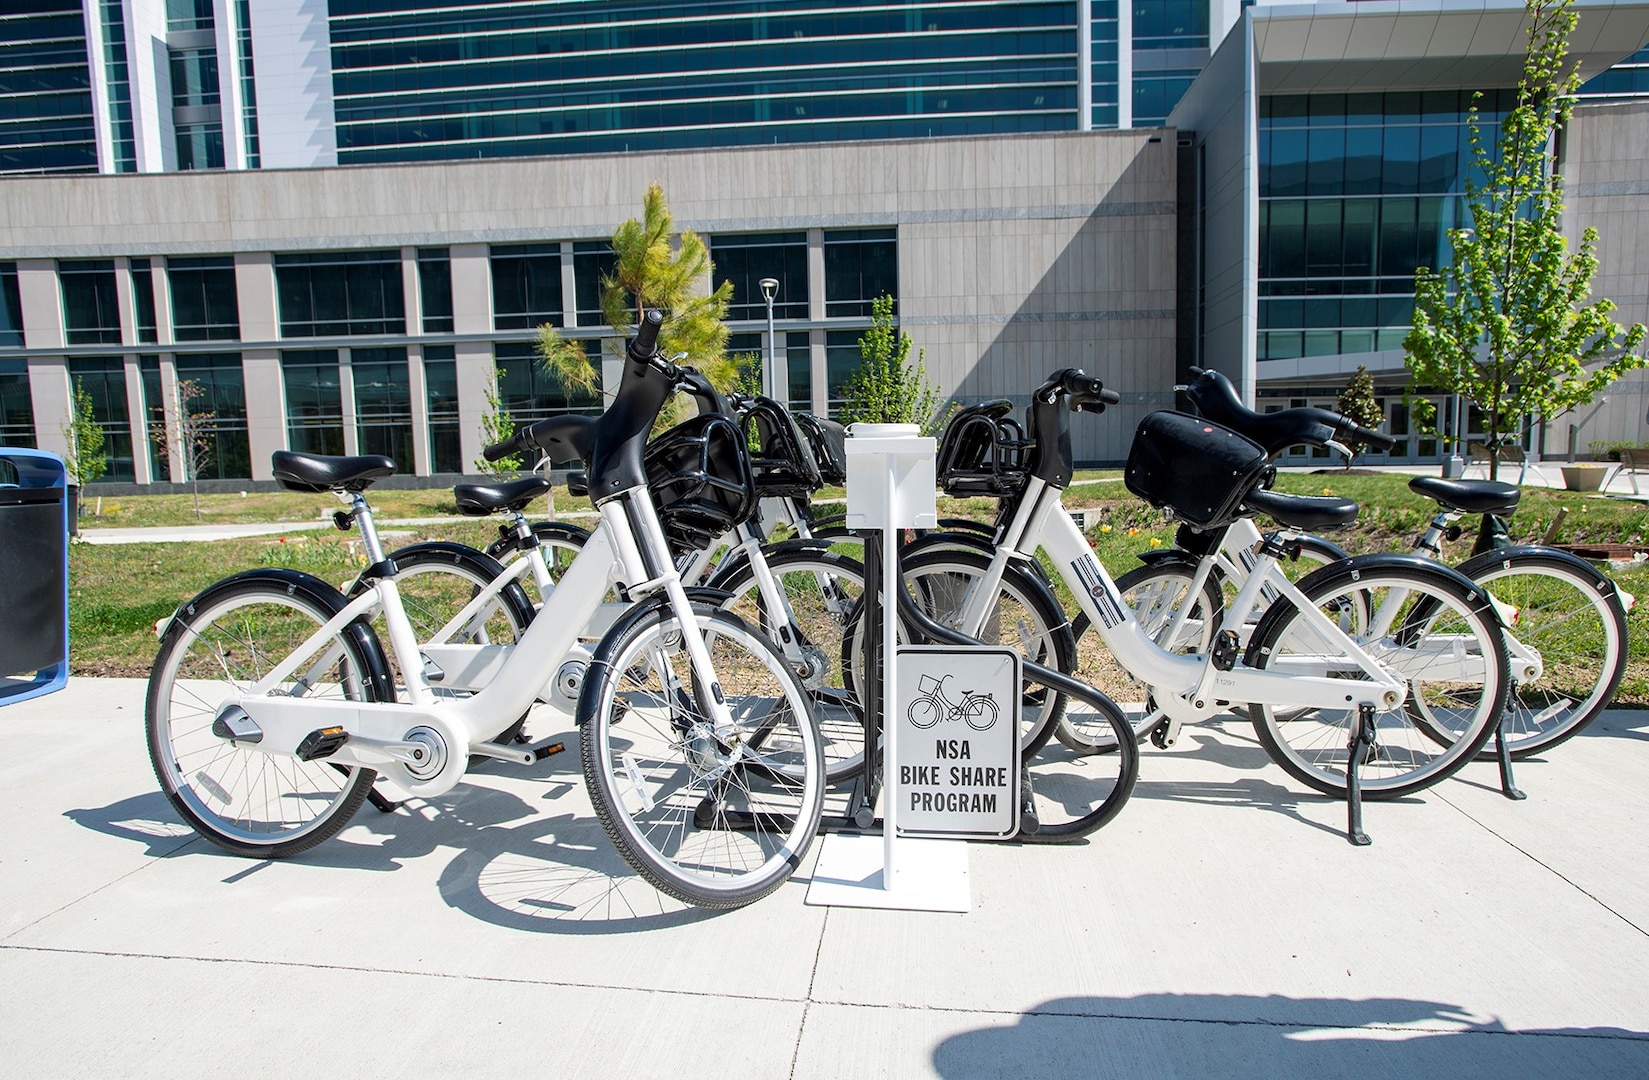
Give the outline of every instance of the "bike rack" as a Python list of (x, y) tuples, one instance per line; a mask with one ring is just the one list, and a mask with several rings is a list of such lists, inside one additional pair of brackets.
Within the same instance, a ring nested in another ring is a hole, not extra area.
[[(915, 425), (857, 424), (850, 427), (846, 443), (848, 528), (862, 530), (865, 538), (865, 584), (861, 617), (867, 627), (863, 708), (866, 733), (865, 774), (860, 801), (851, 811), (863, 833), (837, 832), (824, 836), (806, 902), (813, 905), (965, 912), (972, 906), (966, 843), (898, 836), (896, 798), (882, 798), (880, 837), (868, 831), (875, 824), (875, 794), (892, 790), (897, 758), (897, 725), (882, 721), (893, 714), (897, 691), (897, 664), (884, 661), (893, 654), (899, 605), (888, 600), (903, 594), (899, 578), (899, 531), (906, 528), (931, 528), (937, 526), (935, 440), (923, 437)], [(874, 745), (879, 730), (883, 747), (881, 777), (876, 777)]]

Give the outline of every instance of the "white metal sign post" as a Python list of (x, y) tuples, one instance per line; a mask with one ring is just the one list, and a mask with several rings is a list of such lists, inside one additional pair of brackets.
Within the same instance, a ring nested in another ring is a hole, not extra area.
[[(882, 837), (837, 833), (824, 838), (807, 897), (808, 904), (965, 912), (971, 905), (966, 844), (900, 836), (898, 800), (893, 797), (898, 748), (898, 663), (884, 663), (867, 677), (880, 674), (879, 710), (883, 720)], [(845, 444), (847, 469), (847, 524), (850, 528), (879, 530), (880, 560), (872, 558), (872, 538), (867, 538), (867, 565), (880, 561), (880, 625), (870, 631), (879, 637), (884, 658), (892, 653), (896, 641), (899, 529), (937, 526), (935, 440), (921, 436), (917, 426), (855, 424)]]

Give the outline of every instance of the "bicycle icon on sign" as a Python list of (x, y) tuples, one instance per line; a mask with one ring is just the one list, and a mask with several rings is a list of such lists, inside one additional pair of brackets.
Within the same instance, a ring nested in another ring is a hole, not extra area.
[(929, 729), (941, 722), (965, 721), (974, 730), (984, 731), (994, 727), (999, 715), (999, 706), (990, 694), (978, 694), (964, 689), (960, 702), (953, 701), (944, 693), (944, 683), (954, 676), (948, 674), (938, 678), (930, 675), (921, 675), (918, 684), (921, 694), (909, 705), (906, 718), (918, 729)]

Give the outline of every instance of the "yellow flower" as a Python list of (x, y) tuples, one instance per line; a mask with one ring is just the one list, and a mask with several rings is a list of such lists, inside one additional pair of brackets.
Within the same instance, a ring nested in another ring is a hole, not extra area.
[(1102, 524), (1099, 531), (1102, 533), (1109, 533), (1113, 531), (1112, 526), (1108, 524)]
[(1323, 490), (1323, 496), (1332, 496), (1336, 493), (1331, 488), (1325, 487)]
[(1158, 548), (1162, 546), (1162, 542), (1159, 538), (1153, 537), (1150, 540), (1150, 546), (1153, 548)]
[(1138, 535), (1139, 531), (1138, 527), (1130, 527), (1127, 534), (1130, 536)]

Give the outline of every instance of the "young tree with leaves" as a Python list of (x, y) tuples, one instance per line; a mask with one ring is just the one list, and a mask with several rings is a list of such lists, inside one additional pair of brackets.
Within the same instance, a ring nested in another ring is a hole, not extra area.
[(173, 409), (170, 417), (151, 426), (150, 437), (155, 444), (162, 462), (169, 469), (175, 454), (183, 475), (183, 480), (191, 485), (195, 516), (200, 519), (198, 481), (201, 473), (210, 462), (215, 443), (216, 411), (209, 408), (196, 409), (192, 406), (202, 395), (203, 388), (199, 382), (185, 379), (177, 381), (174, 387)]
[[(481, 433), (483, 446), (492, 445), (505, 441), (515, 435), (515, 426), (510, 414), (501, 397), (501, 384), (505, 376), (503, 369), (495, 367), (485, 393), (486, 411), (482, 418)], [(513, 455), (493, 461), (480, 457), (475, 460), (474, 465), (481, 472), (494, 475), (512, 473), (521, 469), (525, 463), (520, 455)]]
[(894, 329), (892, 296), (884, 295), (872, 301), (872, 325), (859, 340), (862, 364), (844, 387), (844, 402), (838, 416), (842, 423), (899, 423), (920, 425), (925, 432), (934, 428), (942, 398), (939, 389), (928, 382), (923, 359), (926, 352), (918, 350), (914, 368), (908, 362), (913, 343), (909, 335)]
[(1571, 254), (1562, 231), (1562, 182), (1548, 149), (1555, 132), (1569, 120), (1581, 79), (1567, 59), (1568, 40), (1578, 20), (1571, 0), (1528, 0), (1529, 43), (1513, 109), (1503, 118), (1497, 155), (1483, 139), (1475, 104), (1467, 118), (1474, 161), (1486, 182), (1466, 181), (1471, 228), (1449, 230), (1454, 264), (1445, 270), (1418, 269), (1412, 329), (1404, 341), (1415, 417), (1435, 431), (1435, 407), (1417, 394), (1423, 389), (1458, 394), (1481, 411), (1490, 459), (1490, 477), (1497, 477), (1500, 447), (1519, 441), (1534, 422), (1553, 419), (1588, 402), (1627, 371), (1644, 366), (1642, 324), (1626, 329), (1609, 318), (1617, 306), (1606, 298), (1586, 303), (1597, 264), (1597, 229), (1585, 228), (1579, 250)]
[[(620, 357), (641, 311), (659, 310), (665, 313), (658, 344), (663, 355), (687, 354), (682, 362), (701, 371), (723, 394), (733, 389), (738, 379), (737, 365), (726, 356), (727, 329), (724, 322), (733, 290), (731, 281), (707, 294), (701, 288), (713, 270), (706, 242), (690, 229), (678, 234), (661, 185), (653, 183), (645, 194), (642, 219), (629, 219), (616, 229), (611, 240), (615, 263), (612, 275), (603, 277), (601, 299), (604, 321), (618, 333), (605, 346), (613, 356)], [(539, 327), (538, 354), (546, 369), (557, 375), (568, 391), (597, 392), (601, 386), (601, 374), (578, 342), (565, 339), (556, 328), (546, 325)], [(682, 408), (679, 398), (665, 407), (655, 431), (679, 421)]]
[(68, 443), (69, 452), (65, 465), (71, 483), (82, 486), (95, 481), (107, 471), (107, 457), (105, 451), (105, 435), (95, 416), (95, 402), (81, 379), (75, 379), (69, 415), (61, 430)]
[[(1374, 381), (1364, 365), (1358, 365), (1347, 386), (1338, 396), (1335, 403), (1335, 411), (1347, 417), (1359, 426), (1373, 430), (1379, 429), (1384, 421), (1384, 415), (1376, 398)], [(1363, 443), (1353, 440), (1347, 445), (1354, 455), (1365, 447)], [(1347, 456), (1344, 466), (1349, 469), (1352, 463), (1352, 457)]]

